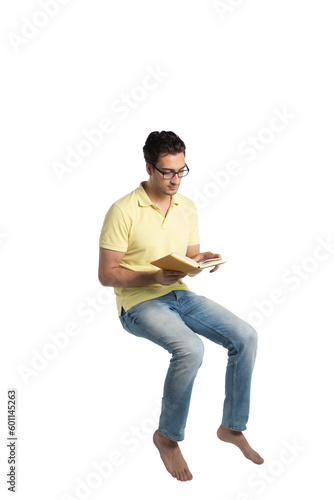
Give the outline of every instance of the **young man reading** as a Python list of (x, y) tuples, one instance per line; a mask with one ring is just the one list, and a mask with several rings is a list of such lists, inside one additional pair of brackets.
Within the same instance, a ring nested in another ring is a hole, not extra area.
[[(203, 344), (199, 334), (228, 349), (228, 360), (225, 379), (225, 396), (222, 420), (217, 432), (218, 439), (235, 444), (247, 458), (257, 464), (263, 464), (263, 459), (250, 446), (243, 434), (249, 413), (251, 379), (257, 350), (257, 333), (251, 326), (214, 301), (190, 291), (182, 279), (187, 275), (177, 271), (161, 270), (149, 263), (173, 252), (178, 252), (191, 258), (198, 262), (204, 259), (221, 257), (220, 253), (200, 252), (196, 205), (189, 199), (178, 192), (182, 178), (190, 172), (185, 162), (185, 144), (175, 133), (162, 131), (149, 134), (143, 149), (149, 179), (129, 194), (114, 202), (106, 214), (100, 236), (99, 280), (102, 285), (114, 287), (119, 318), (124, 329), (135, 336), (146, 338), (167, 350), (172, 355), (165, 380), (159, 425), (153, 436), (153, 440), (169, 473), (180, 481), (192, 480), (192, 475), (181, 452), (177, 441), (183, 441), (193, 384), (203, 359)], [(210, 272), (215, 272), (219, 266), (215, 266)]]

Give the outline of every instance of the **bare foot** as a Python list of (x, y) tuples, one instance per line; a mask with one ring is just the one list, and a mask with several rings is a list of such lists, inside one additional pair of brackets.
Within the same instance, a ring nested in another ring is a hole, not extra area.
[(187, 464), (184, 459), (181, 452), (177, 442), (169, 439), (164, 436), (157, 430), (153, 436), (153, 441), (160, 453), (160, 455), (167, 470), (173, 477), (181, 481), (191, 480), (193, 477), (188, 468)]
[(241, 450), (245, 457), (257, 464), (261, 465), (264, 461), (262, 457), (254, 450), (250, 446), (248, 442), (245, 437), (241, 431), (234, 431), (224, 427), (221, 425), (217, 431), (217, 435), (220, 440), (234, 444)]

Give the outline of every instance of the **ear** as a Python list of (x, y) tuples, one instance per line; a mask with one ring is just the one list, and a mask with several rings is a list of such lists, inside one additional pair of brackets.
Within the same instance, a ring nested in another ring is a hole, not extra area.
[(147, 161), (146, 163), (146, 170), (147, 172), (150, 176), (153, 175), (153, 169), (149, 163)]

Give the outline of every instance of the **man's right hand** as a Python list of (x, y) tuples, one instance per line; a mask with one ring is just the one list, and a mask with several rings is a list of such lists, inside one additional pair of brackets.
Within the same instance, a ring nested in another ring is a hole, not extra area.
[(160, 270), (156, 272), (156, 282), (157, 284), (166, 285), (170, 285), (177, 282), (178, 281), (186, 276), (188, 274), (177, 271), (169, 270)]

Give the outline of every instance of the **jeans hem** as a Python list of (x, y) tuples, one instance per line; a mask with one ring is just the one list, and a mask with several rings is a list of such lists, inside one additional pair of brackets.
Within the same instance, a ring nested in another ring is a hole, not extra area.
[(159, 433), (163, 435), (165, 437), (173, 441), (183, 441), (185, 437), (177, 438), (176, 439), (172, 437), (167, 433), (163, 431), (158, 428)]
[(239, 431), (241, 432), (247, 429), (246, 425), (237, 427), (238, 426), (224, 424), (224, 422), (223, 421), (222, 426), (230, 430)]

